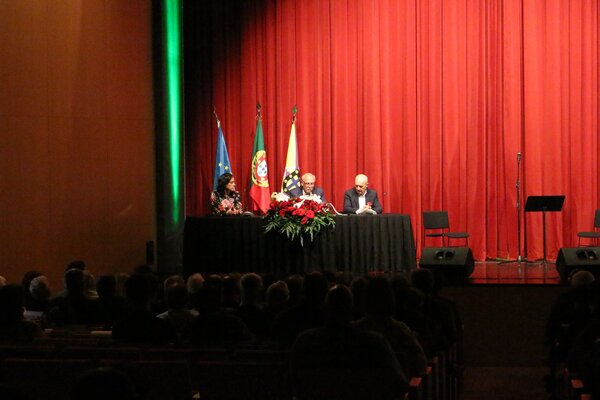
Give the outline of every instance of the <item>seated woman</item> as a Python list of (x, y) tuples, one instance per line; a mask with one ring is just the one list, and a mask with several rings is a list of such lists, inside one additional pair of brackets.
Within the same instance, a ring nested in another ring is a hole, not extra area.
[(239, 192), (236, 191), (235, 179), (231, 173), (225, 173), (218, 177), (217, 191), (212, 192), (210, 201), (212, 209), (212, 213), (215, 215), (239, 215), (243, 213), (243, 210)]

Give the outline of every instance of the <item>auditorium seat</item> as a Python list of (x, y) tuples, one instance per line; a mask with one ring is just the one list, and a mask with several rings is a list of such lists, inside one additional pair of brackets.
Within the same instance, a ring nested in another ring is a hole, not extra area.
[(342, 368), (337, 367), (328, 367), (310, 368), (299, 370), (293, 378), (293, 393), (297, 400), (337, 399), (341, 400), (354, 399), (362, 399), (393, 400), (399, 397), (395, 392), (394, 379), (390, 374), (390, 370), (386, 368)]
[(7, 358), (2, 361), (2, 373), (5, 383), (13, 387), (28, 398), (33, 399), (56, 400), (63, 400), (68, 397), (69, 391), (72, 385), (83, 372), (91, 368), (92, 364), (89, 360), (37, 359), (17, 359)]
[(205, 400), (281, 400), (290, 398), (287, 362), (199, 362), (190, 364), (192, 390), (199, 392), (200, 399)]
[(192, 392), (190, 383), (188, 363), (184, 361), (139, 361), (117, 360), (103, 360), (98, 366), (114, 368), (124, 373), (132, 382), (135, 386), (141, 398), (147, 400), (185, 400), (192, 398)]

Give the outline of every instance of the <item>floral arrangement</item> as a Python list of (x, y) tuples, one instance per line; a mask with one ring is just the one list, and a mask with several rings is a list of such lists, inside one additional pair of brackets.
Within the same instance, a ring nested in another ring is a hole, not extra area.
[(334, 214), (331, 211), (328, 204), (323, 204), (318, 196), (303, 196), (299, 198), (291, 198), (283, 193), (274, 193), (271, 197), (270, 207), (265, 216), (266, 224), (264, 228), (266, 233), (271, 231), (275, 231), (286, 235), (290, 241), (299, 238), (302, 246), (304, 243), (304, 237), (309, 236), (312, 242), (314, 236), (326, 228), (335, 228)]

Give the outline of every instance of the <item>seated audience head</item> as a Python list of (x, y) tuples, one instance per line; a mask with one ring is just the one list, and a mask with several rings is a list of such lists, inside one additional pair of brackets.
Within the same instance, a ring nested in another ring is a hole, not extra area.
[(572, 287), (586, 286), (592, 283), (595, 279), (594, 275), (590, 272), (586, 270), (576, 269), (571, 274), (569, 278), (571, 288)]
[(328, 291), (324, 304), (324, 310), (325, 324), (328, 326), (345, 326), (350, 325), (353, 302), (352, 295), (348, 287), (341, 285), (336, 285)]
[(226, 308), (235, 308), (239, 307), (240, 302), (241, 298), (241, 275), (238, 273), (230, 273), (222, 279), (222, 296), (223, 306)]
[(83, 297), (85, 293), (86, 288), (84, 272), (83, 270), (74, 268), (66, 271), (64, 275), (64, 282), (65, 288), (67, 292), (67, 296), (72, 297)]
[(303, 282), (304, 278), (301, 275), (296, 274), (286, 277), (285, 282), (288, 287), (289, 293), (289, 304), (292, 306), (299, 304), (302, 296), (302, 292)]
[(49, 299), (51, 295), (50, 285), (49, 281), (47, 277), (43, 275), (37, 277), (32, 280), (29, 287), (29, 291), (33, 299), (41, 301), (44, 301)]
[(289, 288), (285, 282), (280, 280), (280, 281), (275, 282), (269, 286), (266, 292), (266, 301), (269, 306), (275, 307), (279, 307), (287, 305), (289, 300), (290, 294)]
[(117, 281), (114, 275), (102, 275), (97, 278), (96, 283), (96, 288), (99, 298), (107, 298), (115, 296), (117, 292)]
[(228, 194), (236, 191), (236, 185), (234, 176), (230, 173), (224, 173), (218, 177), (217, 186), (217, 192), (222, 195)]
[(415, 270), (411, 273), (411, 279), (413, 287), (418, 289), (426, 295), (430, 295), (433, 294), (434, 285), (435, 285), (433, 272), (431, 270), (423, 268)]
[(37, 277), (42, 275), (42, 273), (38, 271), (32, 270), (25, 272), (21, 283), (23, 288), (28, 292), (29, 290), (30, 284), (33, 279)]
[(65, 268), (65, 272), (71, 269), (77, 269), (82, 271), (86, 269), (86, 265), (84, 261), (80, 260), (77, 260), (69, 262)]
[(190, 275), (187, 280), (187, 289), (189, 293), (193, 295), (195, 293), (203, 286), (204, 282), (204, 277), (199, 273), (195, 273), (191, 275)]
[(0, 288), (6, 285), (7, 281), (6, 281), (5, 277), (1, 276), (0, 277)]
[(351, 281), (350, 285), (350, 289), (353, 296), (354, 303), (353, 319), (359, 319), (365, 316), (366, 310), (366, 291), (368, 283), (368, 279), (362, 276), (357, 276)]
[(322, 305), (327, 293), (329, 286), (328, 282), (324, 275), (321, 272), (315, 271), (309, 274), (304, 278), (303, 285), (303, 303), (309, 305), (318, 307)]
[(185, 309), (188, 303), (188, 294), (186, 286), (183, 284), (176, 284), (168, 287), (165, 294), (167, 304), (170, 309), (176, 310), (180, 310)]
[(199, 292), (198, 302), (199, 312), (213, 312), (221, 310), (223, 299), (223, 282), (222, 277), (216, 274), (213, 274), (208, 276)]
[(366, 295), (366, 310), (368, 315), (379, 316), (392, 316), (394, 313), (395, 302), (394, 295), (391, 284), (386, 277), (379, 276), (372, 279), (368, 284)]
[(255, 304), (259, 302), (260, 298), (263, 288), (263, 281), (261, 276), (255, 273), (245, 273), (241, 278), (241, 304)]
[(179, 275), (171, 275), (164, 280), (163, 285), (163, 290), (166, 295), (166, 293), (169, 287), (177, 285), (185, 285), (185, 280)]
[(109, 399), (124, 400), (134, 400), (139, 398), (133, 385), (124, 373), (112, 368), (101, 367), (86, 372), (77, 380), (71, 390), (71, 394), (70, 398), (73, 400), (105, 400)]
[(157, 293), (157, 288), (156, 281), (153, 275), (140, 273), (134, 273), (125, 283), (125, 293), (128, 303), (134, 308), (143, 309), (148, 310)]
[(24, 309), (24, 300), (25, 292), (21, 285), (9, 284), (0, 289), (0, 326), (4, 324), (8, 324), (20, 321), (24, 319), (23, 315)]
[(98, 296), (96, 289), (96, 285), (95, 278), (88, 270), (84, 270), (84, 290), (86, 297), (91, 298), (97, 298)]
[(337, 277), (335, 273), (331, 271), (323, 271), (323, 274), (327, 280), (330, 287), (332, 287), (339, 282), (337, 282)]

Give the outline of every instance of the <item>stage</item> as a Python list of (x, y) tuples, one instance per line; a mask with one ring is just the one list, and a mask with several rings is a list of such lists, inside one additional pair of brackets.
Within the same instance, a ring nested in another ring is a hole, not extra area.
[(554, 262), (547, 262), (545, 266), (540, 262), (530, 263), (520, 262), (522, 263), (513, 262), (501, 264), (496, 261), (485, 261), (481, 262), (475, 262), (475, 267), (470, 279), (466, 280), (465, 283), (474, 285), (483, 284), (499, 284), (518, 285), (522, 284), (529, 285), (560, 285), (560, 279)]

